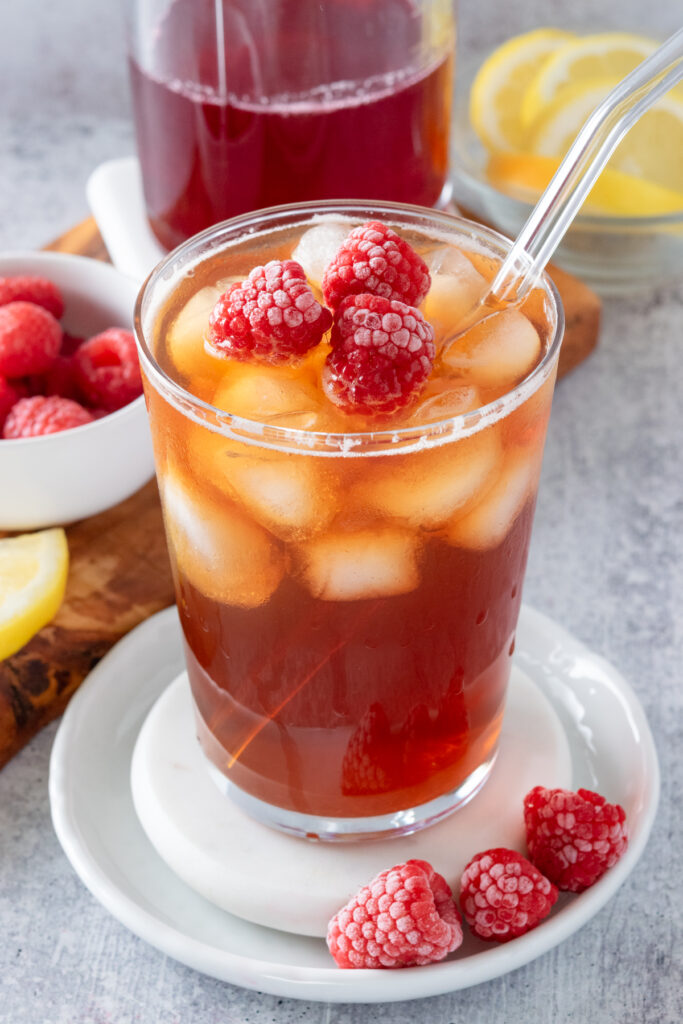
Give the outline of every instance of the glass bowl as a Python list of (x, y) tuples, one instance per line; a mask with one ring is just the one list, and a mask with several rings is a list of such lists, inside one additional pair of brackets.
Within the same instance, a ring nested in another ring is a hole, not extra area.
[[(603, 295), (622, 294), (638, 289), (648, 290), (683, 278), (683, 211), (655, 216), (620, 217), (592, 214), (579, 214), (552, 260), (559, 266), (578, 277)], [(452, 150), (453, 199), (463, 213), (492, 226), (509, 237), (516, 237), (534, 204), (502, 192), (489, 181), (486, 173), (487, 153), (470, 126), (466, 111), (460, 111), (456, 121)]]

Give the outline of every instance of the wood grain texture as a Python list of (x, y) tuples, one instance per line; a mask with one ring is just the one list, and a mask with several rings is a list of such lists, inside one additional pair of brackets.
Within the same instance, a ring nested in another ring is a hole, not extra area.
[(109, 262), (109, 255), (94, 218), (90, 217), (71, 228), (45, 247), (47, 250), (71, 253), (91, 257), (105, 262)]
[(0, 768), (38, 731), (63, 711), (71, 695), (102, 656), (125, 634), (152, 614), (173, 603), (174, 594), (155, 479), (130, 498), (108, 511), (67, 528), (70, 565), (65, 599), (55, 619), (18, 652), (0, 663)]
[(587, 358), (595, 348), (598, 342), (601, 318), (601, 300), (591, 289), (576, 278), (561, 269), (551, 265), (548, 269), (549, 275), (556, 285), (561, 296), (565, 315), (565, 331), (558, 363), (558, 377), (563, 377)]
[[(113, 509), (67, 528), (70, 557), (69, 578), (64, 602), (56, 618), (17, 653), (0, 663), (0, 768), (31, 739), (36, 732), (63, 712), (72, 694), (101, 657), (131, 628), (175, 601), (156, 483), (152, 483)], [(600, 301), (590, 289), (559, 269), (549, 270), (562, 296), (567, 325), (559, 365), (559, 376), (576, 367), (597, 344), (600, 319)], [(63, 234), (46, 248), (108, 260), (108, 255), (94, 219), (89, 218)]]

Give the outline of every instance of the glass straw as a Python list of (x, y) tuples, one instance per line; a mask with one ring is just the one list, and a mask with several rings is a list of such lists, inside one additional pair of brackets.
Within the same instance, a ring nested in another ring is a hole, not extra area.
[(583, 126), (520, 232), (497, 274), (481, 304), (493, 300), (510, 304), (520, 302), (534, 286), (622, 137), (657, 100), (683, 78), (683, 28), (681, 28), (616, 86), (595, 109)]

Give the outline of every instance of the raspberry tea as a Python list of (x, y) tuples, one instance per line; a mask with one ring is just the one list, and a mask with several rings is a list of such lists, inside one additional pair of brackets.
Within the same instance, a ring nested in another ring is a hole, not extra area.
[(351, 196), (435, 205), (446, 183), (453, 70), (454, 29), (450, 0), (269, 0), (262, 4), (247, 0), (154, 0), (137, 6), (130, 65), (139, 156), (150, 225), (161, 242), (170, 249), (207, 226), (244, 212), (283, 203)]
[(563, 320), (555, 291), (546, 278), (520, 308), (491, 309), (463, 334), (458, 327), (509, 246), (500, 236), (465, 221), (414, 207), (339, 203), (281, 208), (238, 218), (192, 239), (161, 264), (140, 294), (137, 326), (161, 492), (199, 738), (215, 779), (255, 817), (296, 834), (325, 839), (406, 833), (436, 820), (469, 799), (486, 780), (496, 756)]

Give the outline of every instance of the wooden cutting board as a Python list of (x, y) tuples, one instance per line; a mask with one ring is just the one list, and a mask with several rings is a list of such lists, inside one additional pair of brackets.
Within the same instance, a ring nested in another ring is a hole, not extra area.
[[(57, 617), (16, 654), (0, 663), (0, 768), (31, 739), (34, 734), (63, 711), (71, 695), (100, 658), (128, 631), (175, 600), (164, 535), (157, 487), (154, 481), (113, 509), (67, 528), (70, 557), (70, 571), (65, 599)], [(590, 354), (597, 342), (600, 317), (600, 301), (590, 289), (561, 270), (549, 270), (562, 296), (566, 318), (566, 331), (560, 357), (559, 374), (564, 375)], [(90, 218), (66, 233), (46, 248), (108, 260), (108, 255), (94, 220)]]

